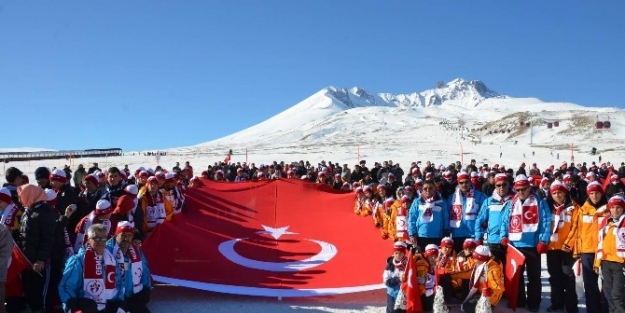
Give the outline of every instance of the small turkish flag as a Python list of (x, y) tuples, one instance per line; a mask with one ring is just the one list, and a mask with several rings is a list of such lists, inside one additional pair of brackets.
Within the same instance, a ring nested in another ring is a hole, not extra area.
[(14, 242), (12, 254), (9, 264), (7, 272), (7, 281), (10, 281), (15, 278), (19, 277), (19, 276), (23, 270), (29, 267), (32, 267), (32, 265), (17, 246)]
[(423, 312), (421, 300), (421, 294), (417, 278), (416, 262), (414, 261), (412, 250), (408, 255), (408, 264), (406, 270), (406, 279), (402, 284), (402, 288), (405, 293), (407, 302), (406, 305), (406, 313), (419, 313)]
[(523, 254), (513, 246), (509, 245), (507, 249), (506, 258), (506, 262), (507, 264), (504, 279), (504, 285), (505, 289), (504, 293), (509, 302), (508, 303), (509, 308), (516, 310), (517, 306), (518, 290), (518, 280), (521, 279), (522, 272), (520, 269), (524, 266), (525, 258)]

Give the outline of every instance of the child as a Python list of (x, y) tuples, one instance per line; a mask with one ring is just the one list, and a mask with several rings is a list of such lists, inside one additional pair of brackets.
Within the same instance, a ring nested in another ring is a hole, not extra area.
[(477, 245), (475, 241), (471, 238), (467, 238), (463, 244), (463, 250), (458, 254), (457, 259), (457, 266), (455, 271), (452, 275), (452, 284), (455, 290), (459, 290), (461, 293), (460, 299), (464, 300), (468, 294), (469, 290), (469, 282), (471, 274), (475, 265), (475, 261), (472, 256), (473, 253)]
[(436, 272), (438, 276), (438, 282), (443, 287), (445, 300), (446, 304), (450, 304), (452, 300), (454, 292), (451, 275), (456, 272), (457, 264), (457, 257), (455, 252), (453, 239), (449, 237), (445, 237), (441, 240), (440, 249), (440, 254), (436, 264)]
[(407, 245), (403, 242), (396, 242), (393, 246), (393, 255), (387, 258), (387, 263), (383, 275), (384, 284), (387, 286), (387, 306), (386, 313), (394, 313), (396, 312), (394, 308), (397, 296), (401, 286), (401, 281), (404, 275), (408, 261), (406, 255), (406, 251)]
[(425, 251), (421, 254), (416, 254), (415, 257), (418, 281), (421, 291), (421, 301), (424, 312), (431, 311), (433, 306), (434, 292), (436, 285), (436, 265), (439, 255), (439, 249), (437, 245), (433, 244), (430, 244), (425, 247)]
[(462, 306), (462, 310), (468, 313), (472, 313), (476, 312), (476, 306), (481, 296), (488, 297), (492, 306), (496, 306), (502, 297), (504, 290), (504, 285), (502, 267), (501, 263), (491, 256), (490, 249), (486, 246), (477, 246), (472, 255), (475, 262), (475, 267), (472, 272), (470, 279), (470, 291)]

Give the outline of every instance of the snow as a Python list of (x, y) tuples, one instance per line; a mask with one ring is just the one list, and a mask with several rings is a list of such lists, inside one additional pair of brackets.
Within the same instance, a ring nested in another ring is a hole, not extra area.
[[(521, 163), (537, 163), (540, 168), (571, 160), (571, 143), (576, 163), (597, 161), (598, 156), (589, 155), (591, 148), (596, 147), (605, 162), (610, 161), (617, 164), (625, 160), (625, 145), (621, 137), (625, 129), (625, 115), (623, 110), (612, 108), (593, 108), (565, 102), (550, 103), (534, 98), (514, 98), (501, 95), (491, 90), (482, 82), (457, 79), (439, 88), (414, 93), (398, 95), (370, 92), (358, 87), (347, 89), (332, 87), (325, 88), (285, 111), (259, 124), (217, 140), (188, 147), (166, 149), (168, 155), (157, 158), (129, 152), (119, 157), (74, 159), (72, 166), (74, 170), (80, 163), (88, 167), (97, 161), (101, 168), (129, 165), (132, 170), (140, 166), (162, 166), (170, 169), (178, 162), (190, 161), (197, 173), (210, 164), (224, 159), (229, 149), (233, 150), (232, 162), (253, 162), (257, 165), (277, 161), (290, 161), (308, 160), (315, 164), (323, 160), (353, 165), (364, 158), (370, 168), (374, 161), (393, 160), (407, 170), (412, 161), (432, 161), (444, 165), (461, 160), (466, 163), (473, 159), (479, 164), (499, 164), (516, 169)], [(295, 312), (384, 312), (385, 296), (384, 291), (329, 297), (284, 300), (223, 295), (170, 286), (159, 286), (155, 291), (151, 306), (154, 312)], [(64, 160), (37, 160), (39, 161), (3, 163), (4, 167), (17, 166), (34, 180), (34, 171), (38, 166), (61, 167), (70, 161)], [(543, 309), (549, 306), (548, 283), (545, 263), (543, 258)], [(596, 130), (593, 124), (597, 120), (611, 120), (612, 129)], [(532, 144), (530, 144), (530, 129), (519, 124), (532, 120), (533, 126)], [(546, 122), (560, 121), (560, 126), (548, 130)], [(491, 134), (488, 130), (505, 130), (512, 132)], [(502, 305), (494, 312), (510, 312)], [(21, 151), (48, 150), (21, 147)], [(382, 273), (384, 256), (378, 256)], [(487, 126), (487, 131), (470, 131)], [(0, 151), (16, 151), (16, 149), (0, 149)]]

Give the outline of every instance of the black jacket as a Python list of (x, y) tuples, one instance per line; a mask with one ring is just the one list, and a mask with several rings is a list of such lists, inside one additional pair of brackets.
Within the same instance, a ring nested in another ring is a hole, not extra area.
[(110, 202), (113, 207), (115, 207), (118, 199), (124, 194), (124, 189), (126, 186), (126, 182), (122, 181), (116, 186), (111, 186), (107, 184), (104, 189), (104, 192), (101, 198), (102, 200), (106, 200)]
[(19, 245), (27, 259), (32, 262), (41, 261), (47, 262), (51, 258), (51, 254), (55, 239), (55, 235), (56, 221), (54, 208), (42, 201), (33, 205), (31, 209), (27, 209), (23, 215), (21, 221)]

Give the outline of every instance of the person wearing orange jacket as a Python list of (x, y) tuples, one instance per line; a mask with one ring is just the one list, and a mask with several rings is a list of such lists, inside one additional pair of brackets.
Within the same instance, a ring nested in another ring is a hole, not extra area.
[(469, 294), (464, 301), (462, 305), (462, 311), (468, 313), (472, 313), (476, 312), (476, 308), (478, 301), (481, 296), (488, 297), (492, 307), (497, 305), (501, 299), (504, 291), (504, 281), (502, 267), (501, 263), (491, 256), (490, 249), (486, 246), (477, 246), (473, 254), (473, 258), (475, 261), (475, 266), (470, 278), (470, 289)]
[(601, 308), (601, 296), (598, 281), (598, 275), (593, 268), (598, 241), (598, 225), (600, 225), (608, 213), (606, 205), (607, 201), (604, 195), (604, 191), (601, 185), (597, 182), (593, 182), (587, 185), (588, 199), (580, 208), (574, 225), (577, 225), (577, 239), (573, 254), (580, 257), (580, 261), (582, 265), (582, 274), (587, 311), (590, 312), (605, 312)]
[(610, 312), (625, 312), (625, 271), (625, 215), (623, 214), (625, 209), (625, 198), (619, 195), (610, 198), (607, 205), (611, 215), (599, 227), (597, 255), (594, 264), (594, 269), (597, 273), (601, 272), (603, 279), (603, 287), (605, 295), (610, 305)]
[(436, 264), (436, 270), (439, 277), (438, 283), (443, 287), (445, 302), (449, 304), (454, 295), (454, 287), (452, 283), (451, 274), (455, 272), (457, 265), (457, 256), (454, 247), (454, 242), (452, 238), (448, 237), (444, 237), (441, 241), (440, 246), (440, 254)]
[(550, 241), (548, 245), (547, 258), (547, 268), (549, 275), (549, 282), (551, 289), (551, 306), (546, 310), (549, 312), (556, 312), (561, 311), (566, 307), (566, 312), (570, 312), (574, 313), (578, 312), (578, 303), (577, 299), (575, 278), (573, 270), (573, 265), (575, 261), (573, 257), (573, 248), (577, 239), (577, 227), (573, 227), (573, 223), (576, 219), (579, 211), (579, 206), (572, 202), (565, 185), (558, 181), (554, 181), (551, 185), (549, 190), (551, 197), (548, 197), (547, 202), (553, 216), (551, 230)]
[(409, 240), (408, 231), (408, 215), (412, 200), (409, 196), (405, 195), (398, 199), (392, 207), (391, 217), (387, 228), (390, 237), (395, 239), (393, 241), (399, 241), (406, 242)]
[(463, 243), (463, 249), (457, 256), (457, 262), (455, 271), (451, 274), (452, 280), (452, 284), (456, 290), (460, 289), (462, 294), (461, 299), (465, 299), (468, 294), (469, 290), (470, 280), (471, 274), (475, 265), (475, 261), (472, 256), (474, 251), (477, 246), (476, 241), (468, 237)]

